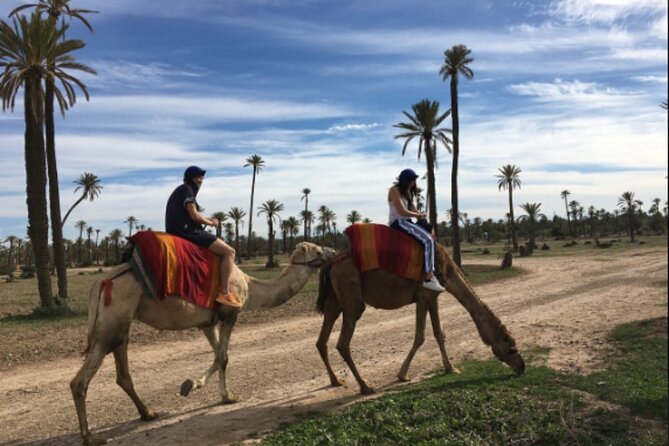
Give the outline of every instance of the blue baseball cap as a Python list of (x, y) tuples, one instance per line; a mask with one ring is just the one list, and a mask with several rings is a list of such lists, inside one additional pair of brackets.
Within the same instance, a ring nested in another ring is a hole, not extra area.
[(410, 169), (403, 169), (399, 175), (399, 179), (401, 183), (407, 183), (414, 180), (419, 176), (414, 170)]
[(184, 181), (186, 181), (199, 176), (204, 176), (206, 172), (206, 170), (204, 170), (197, 166), (189, 166), (184, 172)]

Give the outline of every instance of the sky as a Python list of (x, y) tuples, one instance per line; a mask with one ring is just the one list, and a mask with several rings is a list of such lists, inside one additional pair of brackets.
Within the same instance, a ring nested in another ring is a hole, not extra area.
[[(100, 11), (87, 17), (94, 28), (94, 34), (74, 20), (67, 37), (84, 39), (87, 47), (74, 53), (78, 61), (95, 68), (97, 76), (72, 72), (90, 88), (89, 103), (80, 92), (75, 106), (55, 122), (62, 214), (79, 198), (74, 181), (86, 171), (99, 176), (104, 189), (96, 200), (82, 202), (71, 214), (63, 231), (66, 238), (77, 239), (76, 221), (82, 220), (105, 235), (116, 228), (129, 232), (125, 221), (130, 215), (154, 230), (163, 230), (165, 202), (190, 164), (208, 170), (198, 200), (208, 214), (237, 206), (249, 213), (252, 169), (243, 165), (252, 154), (261, 155), (266, 165), (257, 177), (252, 224), (258, 235), (266, 236), (267, 226), (257, 207), (272, 198), (285, 205), (280, 218), (297, 217), (304, 206), (301, 190), (310, 188), (309, 209), (324, 205), (336, 212), (338, 229), (347, 226), (346, 215), (353, 210), (379, 224), (387, 221), (387, 190), (404, 167), (422, 174), (426, 172), (424, 156), (419, 161), (416, 143), (409, 145), (404, 156), (395, 123), (408, 121), (402, 113), (424, 98), (439, 102), (442, 112), (450, 108), (449, 83), (439, 75), (445, 50), (462, 43), (471, 50), (473, 79), (459, 79), (460, 140), (459, 209), (471, 218), (502, 220), (508, 211), (507, 193), (497, 188), (498, 168), (510, 163), (521, 168), (521, 188), (514, 192), (514, 204), (539, 203), (546, 217), (566, 214), (560, 192), (566, 189), (585, 208), (616, 210), (619, 195), (629, 190), (649, 208), (653, 199), (667, 200), (667, 111), (659, 106), (667, 97), (667, 0), (560, 0), (524, 1), (458, 0), (141, 0), (70, 0), (71, 7)], [(26, 221), (23, 107), (18, 99), (16, 108), (0, 114), (0, 241), (11, 235), (26, 238)], [(451, 154), (442, 146), (438, 148), (436, 177), (438, 220), (443, 221), (450, 206)], [(1, 0), (0, 17), (6, 17), (11, 10), (27, 1)]]

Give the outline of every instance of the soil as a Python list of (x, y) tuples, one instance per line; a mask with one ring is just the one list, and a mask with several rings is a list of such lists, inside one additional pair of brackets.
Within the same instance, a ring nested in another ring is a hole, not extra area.
[[(205, 387), (185, 398), (177, 395), (183, 380), (200, 376), (214, 359), (205, 338), (193, 330), (178, 338), (161, 338), (129, 348), (130, 365), (136, 389), (145, 402), (161, 414), (154, 422), (141, 422), (129, 397), (116, 385), (113, 359), (108, 357), (88, 389), (88, 420), (94, 433), (108, 438), (112, 445), (222, 445), (234, 443), (252, 443), (277, 426), (305, 414), (331, 410), (363, 399), (353, 378), (334, 347), (339, 331), (339, 321), (330, 340), (330, 355), (334, 370), (348, 382), (345, 386), (332, 389), (315, 346), (322, 318), (314, 313), (279, 311), (281, 307), (257, 317), (243, 316), (232, 336), (228, 374), (228, 386), (241, 400), (235, 405), (219, 405), (216, 374)], [(527, 272), (521, 276), (477, 287), (477, 292), (506, 325), (516, 340), (521, 354), (540, 347), (550, 349), (541, 362), (560, 371), (586, 374), (601, 368), (607, 356), (614, 353), (606, 338), (613, 328), (623, 323), (667, 316), (667, 249), (637, 249), (617, 258), (603, 255), (523, 258), (513, 262)], [(80, 444), (76, 415), (68, 384), (82, 363), (81, 357), (71, 355), (60, 358), (17, 365), (0, 372), (0, 443), (52, 445)], [(362, 376), (380, 393), (402, 386), (395, 376), (414, 339), (414, 310), (412, 306), (392, 312), (368, 308), (358, 324), (351, 351)], [(491, 359), (491, 350), (483, 344), (468, 313), (448, 294), (442, 295), (440, 310), (449, 356), (455, 365), (468, 358)], [(430, 332), (409, 369), (417, 380), (440, 367), (440, 354)]]

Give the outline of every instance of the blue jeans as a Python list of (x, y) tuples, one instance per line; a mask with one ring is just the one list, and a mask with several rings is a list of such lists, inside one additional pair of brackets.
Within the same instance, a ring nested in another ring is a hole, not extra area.
[(434, 252), (435, 242), (430, 233), (409, 219), (396, 219), (391, 225), (391, 227), (400, 230), (409, 235), (421, 243), (424, 248), (424, 268), (426, 273), (430, 272), (434, 272)]

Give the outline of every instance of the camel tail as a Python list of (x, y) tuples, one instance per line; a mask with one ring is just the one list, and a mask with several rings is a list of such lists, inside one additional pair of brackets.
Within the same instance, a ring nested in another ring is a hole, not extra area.
[(334, 264), (334, 261), (330, 261), (321, 268), (319, 275), (319, 287), (318, 296), (316, 304), (316, 310), (319, 314), (323, 314), (324, 312), (326, 300), (332, 289), (331, 281), (330, 277), (330, 273)]
[(124, 263), (110, 272), (104, 279), (98, 280), (91, 286), (89, 293), (88, 318), (89, 324), (87, 338), (87, 344), (85, 349), (82, 353), (85, 357), (89, 352), (97, 323), (101, 303), (105, 306), (111, 305), (112, 300), (112, 294), (113, 280), (119, 276), (131, 270), (129, 264)]
[(92, 338), (97, 320), (98, 308), (102, 293), (102, 280), (97, 280), (91, 287), (89, 291), (88, 318), (89, 323), (88, 327), (87, 342), (86, 347), (82, 354), (84, 357), (88, 354), (92, 342)]

